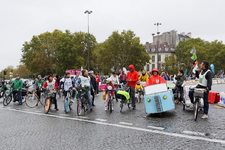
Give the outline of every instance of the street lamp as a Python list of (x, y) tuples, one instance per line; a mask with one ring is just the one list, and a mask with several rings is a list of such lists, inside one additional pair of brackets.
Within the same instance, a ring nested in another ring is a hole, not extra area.
[(160, 32), (159, 31), (159, 26), (162, 24), (160, 23), (155, 23), (154, 25), (158, 26), (157, 27), (157, 35), (158, 33), (157, 38), (157, 63), (156, 67), (159, 69), (159, 65), (158, 56), (159, 42), (159, 36)]
[(84, 13), (88, 15), (88, 71), (90, 71), (90, 61), (89, 48), (89, 14), (91, 14), (93, 12), (91, 11), (86, 10)]

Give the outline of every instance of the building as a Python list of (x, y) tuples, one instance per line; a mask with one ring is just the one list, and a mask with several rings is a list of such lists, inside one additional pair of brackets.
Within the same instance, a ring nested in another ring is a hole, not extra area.
[(167, 42), (169, 46), (174, 47), (176, 47), (179, 43), (180, 41), (184, 41), (191, 38), (191, 32), (190, 32), (186, 34), (184, 33), (186, 32), (183, 32), (179, 34), (176, 32), (178, 31), (172, 30), (169, 32), (165, 32), (160, 35), (154, 35), (153, 33), (153, 45), (157, 45), (157, 41), (159, 37), (159, 43)]
[[(145, 65), (144, 68), (147, 72), (150, 71), (157, 66), (157, 60), (159, 64), (158, 66), (158, 69), (162, 68), (162, 70), (164, 66), (163, 65), (165, 62), (165, 58), (171, 55), (175, 55), (175, 51), (174, 51), (176, 47), (179, 43), (180, 41), (184, 41), (191, 38), (191, 32), (185, 34), (185, 32), (178, 34), (176, 30), (172, 30), (169, 32), (165, 32), (160, 35), (154, 35), (153, 33), (153, 43), (146, 42), (146, 43), (144, 46), (149, 54), (151, 58), (150, 62)], [(157, 49), (157, 42), (158, 40), (159, 45)], [(157, 51), (158, 53), (158, 59), (157, 56)]]
[[(145, 42), (147, 43), (143, 46), (145, 46), (146, 50), (149, 54), (151, 58), (150, 62), (145, 65), (144, 68), (147, 72), (151, 71), (154, 68), (156, 68), (157, 60), (161, 69), (162, 67), (163, 69), (163, 65), (165, 62), (165, 58), (171, 55), (175, 55), (175, 48), (171, 46), (166, 42), (159, 44), (159, 48), (157, 49), (157, 45), (154, 45), (148, 42)], [(158, 59), (157, 56), (157, 52), (158, 50)]]

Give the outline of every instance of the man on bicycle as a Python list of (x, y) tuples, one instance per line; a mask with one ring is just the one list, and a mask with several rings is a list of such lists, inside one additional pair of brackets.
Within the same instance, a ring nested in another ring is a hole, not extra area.
[(44, 83), (43, 79), (42, 81), (42, 76), (40, 75), (38, 75), (38, 81), (37, 79), (36, 84), (37, 94), (40, 101), (40, 96), (42, 91), (42, 87)]
[[(55, 92), (58, 88), (58, 85), (55, 79), (52, 79), (54, 78), (50, 75), (48, 75), (47, 78), (47, 80), (42, 87), (42, 88), (46, 88), (46, 86), (48, 91), (54, 90)], [(55, 108), (57, 112), (59, 110), (57, 106), (56, 93), (55, 94), (54, 98)]]
[[(200, 72), (199, 75), (199, 82), (197, 86), (195, 87), (197, 88), (201, 88), (205, 89), (204, 96), (204, 116), (203, 114), (202, 119), (208, 119), (208, 111), (209, 107), (208, 98), (209, 92), (211, 89), (212, 83), (212, 79), (213, 75), (211, 71), (209, 69), (209, 63), (207, 61), (203, 60), (200, 66), (201, 67), (201, 71), (200, 69), (196, 69), (196, 71)], [(193, 108), (194, 106), (193, 107), (194, 99), (193, 95), (194, 93), (194, 89), (193, 89), (189, 91), (189, 96), (191, 100), (192, 105), (189, 107)]]
[[(66, 99), (67, 95), (67, 92), (70, 90), (72, 90), (72, 98), (74, 99), (76, 92), (75, 88), (75, 84), (70, 77), (70, 73), (68, 72), (66, 72), (65, 76), (66, 74), (66, 76), (60, 80), (60, 91), (64, 90), (63, 91), (63, 94)], [(72, 99), (71, 102), (74, 102)]]
[[(87, 96), (90, 109), (91, 113), (93, 111), (92, 106), (91, 95), (91, 91), (90, 91), (92, 88), (94, 93), (94, 89), (92, 85), (90, 77), (88, 75), (88, 71), (85, 69), (82, 70), (82, 75), (80, 75), (78, 79), (77, 84), (76, 86), (79, 87), (87, 87), (88, 89), (86, 92)], [(80, 96), (79, 94), (78, 96)]]
[(133, 65), (130, 65), (129, 67), (129, 71), (127, 75), (126, 82), (127, 80), (127, 84), (130, 88), (131, 89), (129, 95), (130, 93), (130, 96), (132, 100), (132, 106), (134, 111), (136, 107), (135, 98), (135, 87), (138, 80), (138, 74), (135, 70)]
[(16, 74), (16, 78), (11, 85), (11, 88), (12, 86), (14, 90), (13, 91), (13, 98), (17, 92), (19, 99), (19, 105), (22, 105), (22, 97), (21, 93), (23, 85), (23, 83), (18, 74)]

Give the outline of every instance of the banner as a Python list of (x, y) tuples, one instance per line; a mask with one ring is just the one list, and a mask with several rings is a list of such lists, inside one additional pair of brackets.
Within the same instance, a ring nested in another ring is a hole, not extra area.
[(215, 74), (215, 68), (213, 64), (210, 64), (211, 69), (214, 74)]

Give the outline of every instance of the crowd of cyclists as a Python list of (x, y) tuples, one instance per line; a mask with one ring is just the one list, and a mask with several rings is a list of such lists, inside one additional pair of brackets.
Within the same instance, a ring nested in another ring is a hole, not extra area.
[[(128, 68), (129, 72), (127, 74), (123, 70), (119, 76), (115, 71), (108, 77), (99, 76), (98, 74), (94, 74), (94, 72), (83, 69), (80, 76), (76, 77), (71, 77), (70, 73), (66, 72), (64, 76), (58, 76), (54, 77), (51, 75), (45, 76), (44, 78), (40, 75), (33, 81), (29, 80), (27, 84), (30, 85), (35, 85), (39, 99), (41, 92), (45, 92), (47, 90), (51, 90), (58, 91), (59, 97), (66, 97), (68, 90), (72, 90), (72, 98), (71, 103), (73, 103), (76, 98), (80, 98), (76, 91), (76, 88), (81, 87), (87, 87), (86, 93), (90, 110), (91, 113), (95, 105), (94, 101), (95, 97), (99, 95), (99, 83), (105, 84), (103, 90), (107, 91), (107, 87), (110, 86), (115, 90), (111, 92), (112, 97), (113, 95), (118, 103), (117, 88), (121, 85), (126, 85), (130, 89), (129, 93), (131, 101), (131, 105), (134, 111), (136, 108), (136, 95), (139, 91), (144, 95), (143, 87), (140, 82), (146, 82), (144, 87), (150, 85), (163, 83), (167, 83), (167, 80), (171, 79), (167, 73), (163, 72), (160, 74), (159, 69), (155, 68), (148, 74), (144, 69), (139, 76), (132, 64)], [(209, 65), (207, 61), (203, 61), (201, 65), (201, 69), (197, 69), (198, 74), (197, 75), (199, 79), (199, 83), (196, 88), (206, 88), (205, 93), (206, 91), (204, 102), (204, 114), (203, 118), (208, 118), (208, 95), (212, 85), (212, 74), (209, 69)], [(181, 96), (175, 101), (180, 102), (184, 100), (183, 95), (183, 83), (186, 79), (183, 70), (179, 70), (175, 78), (177, 82), (175, 87), (172, 91), (179, 91)], [(22, 100), (21, 91), (24, 84), (23, 83), (18, 74), (17, 74), (15, 79), (10, 86), (14, 89), (13, 94), (17, 93), (19, 97), (19, 104), (22, 105)], [(105, 110), (107, 110), (109, 95), (105, 91), (105, 98), (106, 96), (105, 105)], [(55, 106), (55, 110), (58, 111), (56, 95), (54, 101)], [(190, 91), (190, 99), (193, 104), (193, 91)], [(5, 85), (4, 80), (1, 85)]]

